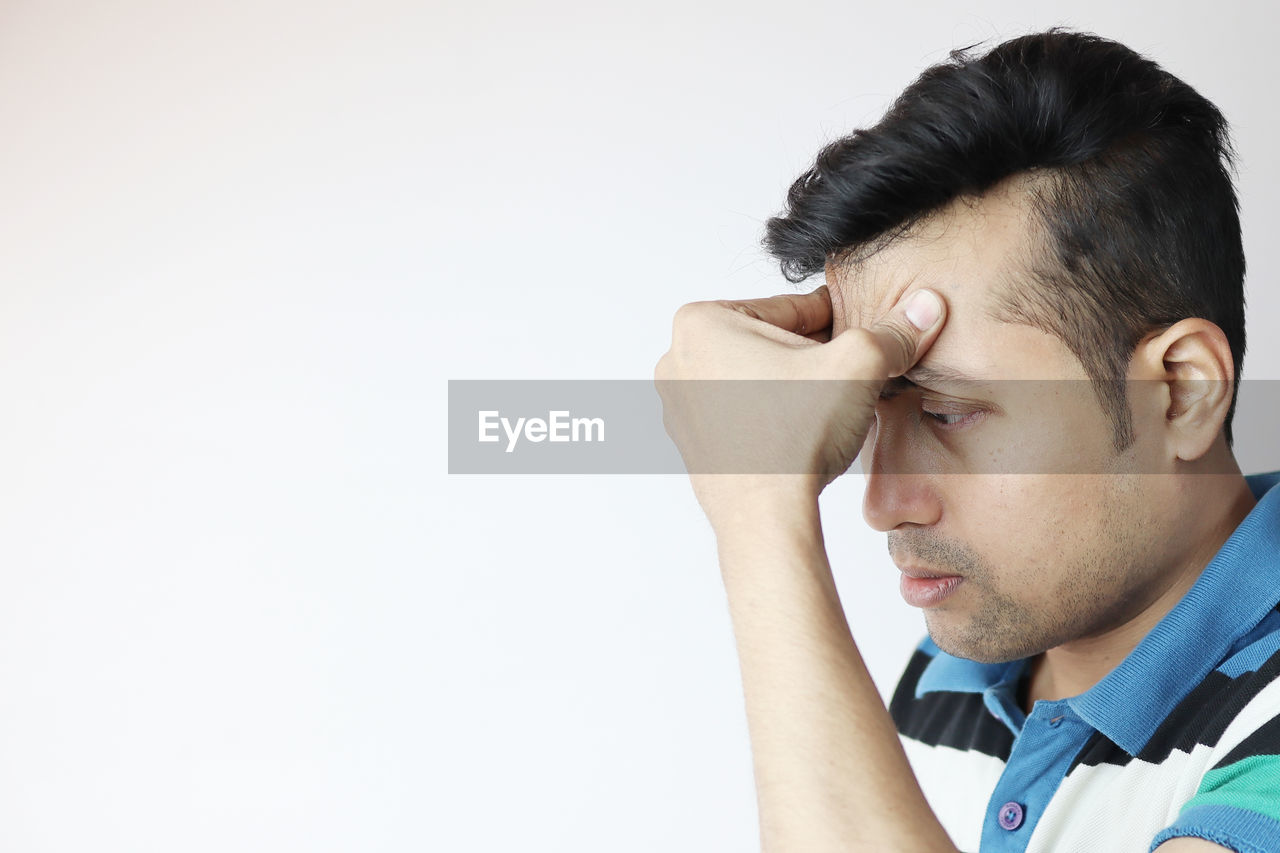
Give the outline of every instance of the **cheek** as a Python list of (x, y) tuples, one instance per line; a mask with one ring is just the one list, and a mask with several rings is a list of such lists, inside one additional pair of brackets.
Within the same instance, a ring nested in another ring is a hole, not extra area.
[(947, 505), (954, 507), (954, 513), (962, 514), (968, 542), (981, 556), (984, 563), (999, 573), (1001, 583), (1017, 586), (1021, 581), (1044, 577), (1052, 568), (1064, 546), (1063, 533), (1071, 529), (1069, 519), (1074, 498), (1063, 493), (1065, 477), (1018, 474), (966, 474), (948, 478), (954, 482), (946, 497)]
[[(948, 444), (963, 467), (974, 473), (1000, 475), (1022, 475), (1030, 483), (1058, 484), (1059, 492), (1064, 487), (1074, 491), (1067, 476), (1095, 475), (1114, 468), (1110, 427), (1089, 410), (1076, 407), (1022, 405), (1017, 399), (1012, 406), (1000, 400), (1004, 413), (985, 420), (974, 429), (960, 432)], [(1032, 498), (1031, 489), (1012, 487)], [(1039, 504), (1046, 498), (1041, 494)]]
[[(1041, 460), (1038, 468), (1027, 469), (1036, 474), (1055, 473), (1081, 475), (1097, 474), (1109, 470), (1114, 453), (1111, 423), (1102, 411), (1091, 383), (1087, 381), (1066, 380), (1031, 384), (1027, 409), (1027, 449)], [(1062, 480), (1059, 489), (1074, 496), (1082, 490)]]
[(1044, 581), (1057, 576), (1067, 567), (1094, 553), (1108, 525), (1105, 516), (1111, 503), (1105, 499), (1099, 477), (1070, 474), (1024, 475), (988, 477), (987, 524), (985, 540), (1016, 574), (1026, 579)]

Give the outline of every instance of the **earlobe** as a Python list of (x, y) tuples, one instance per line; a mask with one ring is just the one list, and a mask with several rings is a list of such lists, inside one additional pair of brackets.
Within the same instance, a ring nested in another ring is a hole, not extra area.
[(1200, 318), (1189, 318), (1178, 322), (1144, 344), (1149, 364), (1159, 364), (1160, 380), (1167, 389), (1165, 417), (1174, 449), (1179, 459), (1193, 461), (1207, 454), (1220, 433), (1232, 401), (1234, 382), (1234, 360), (1225, 335), (1217, 325)]

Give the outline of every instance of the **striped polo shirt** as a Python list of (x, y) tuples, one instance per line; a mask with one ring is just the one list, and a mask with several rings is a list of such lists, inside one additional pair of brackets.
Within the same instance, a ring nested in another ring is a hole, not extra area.
[(1195, 585), (1116, 668), (1084, 694), (1056, 701), (1036, 701), (1030, 714), (1023, 713), (1016, 698), (1029, 673), (1030, 659), (986, 665), (950, 655), (926, 639), (914, 653), (889, 705), (904, 747), (930, 805), (959, 849), (968, 853), (1138, 853), (1177, 836), (1197, 836), (1242, 853), (1280, 853), (1280, 559), (1280, 480), (1280, 472), (1246, 478), (1259, 502), (1206, 567)]

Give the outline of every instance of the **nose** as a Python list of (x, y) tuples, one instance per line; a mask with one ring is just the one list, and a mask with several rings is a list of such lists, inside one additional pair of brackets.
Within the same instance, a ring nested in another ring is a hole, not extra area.
[(876, 421), (869, 433), (861, 454), (862, 469), (866, 480), (863, 502), (863, 517), (874, 530), (888, 532), (906, 524), (926, 526), (937, 523), (941, 519), (942, 505), (936, 486), (936, 474), (923, 469), (921, 449), (913, 446), (911, 428), (905, 421), (906, 416), (892, 400), (881, 400), (876, 406)]

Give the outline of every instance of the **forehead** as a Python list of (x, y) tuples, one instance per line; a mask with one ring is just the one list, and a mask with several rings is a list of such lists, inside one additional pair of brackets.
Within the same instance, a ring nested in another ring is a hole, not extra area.
[(1041, 247), (1036, 217), (1031, 206), (1032, 183), (1024, 179), (1005, 182), (983, 196), (960, 198), (864, 256), (827, 264), (826, 275), (835, 314), (833, 333), (855, 325), (870, 325), (886, 314), (907, 290), (927, 286), (947, 299), (948, 321), (922, 362), (991, 378), (1023, 376), (1029, 362), (1056, 375), (1078, 372), (1079, 364), (1059, 339), (1032, 327), (996, 318), (1002, 298), (1017, 297), (1019, 291), (1031, 287), (1031, 272)]
[(901, 235), (879, 241), (839, 263), (829, 263), (826, 270), (828, 286), (842, 300), (845, 312), (865, 325), (885, 314), (908, 288), (926, 286), (939, 291), (953, 308), (958, 304), (994, 310), (996, 297), (1028, 274), (1035, 246), (1029, 200), (1021, 185), (1002, 186), (980, 197), (961, 197), (917, 223)]

